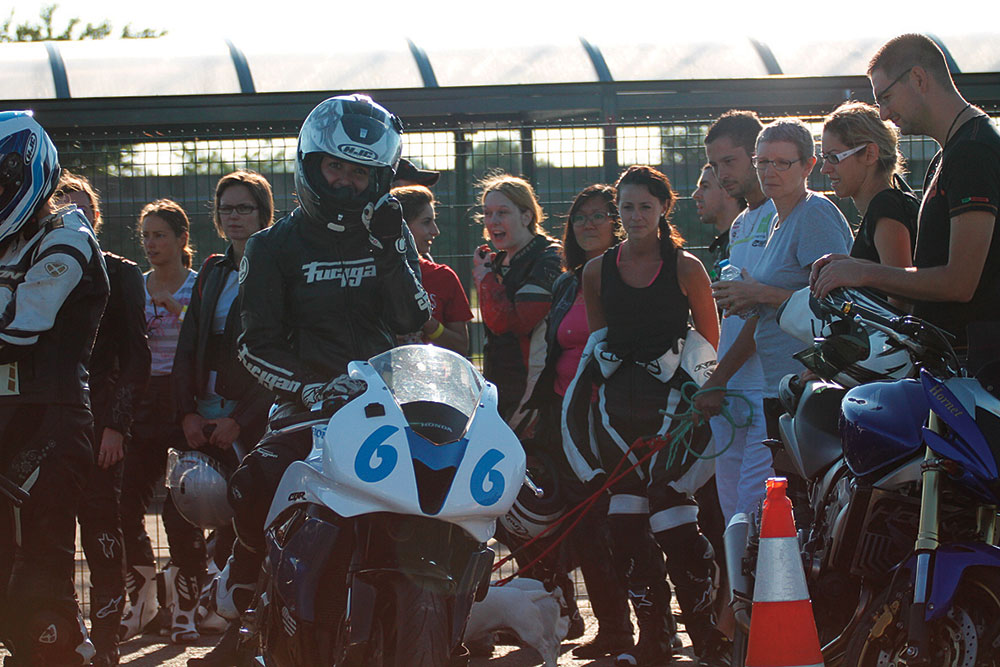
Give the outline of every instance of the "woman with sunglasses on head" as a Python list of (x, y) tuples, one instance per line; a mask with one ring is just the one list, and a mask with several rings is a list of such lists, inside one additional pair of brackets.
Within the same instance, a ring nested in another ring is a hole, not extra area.
[(916, 230), (919, 201), (902, 179), (903, 160), (898, 147), (898, 131), (889, 123), (880, 119), (878, 108), (859, 102), (846, 102), (825, 118), (822, 139), (822, 174), (829, 177), (835, 194), (839, 197), (850, 197), (863, 217), (851, 251), (851, 256), (897, 267), (911, 267)]
[[(697, 525), (698, 506), (692, 495), (711, 477), (714, 464), (707, 458), (669, 456), (665, 451), (629, 470), (622, 461), (634, 463), (648, 451), (630, 447), (641, 439), (673, 431), (673, 419), (662, 412), (683, 412), (685, 402), (680, 387), (689, 381), (702, 382), (714, 363), (720, 327), (707, 273), (700, 260), (683, 250), (683, 239), (669, 221), (676, 198), (667, 176), (650, 166), (630, 166), (616, 182), (618, 211), (628, 236), (624, 242), (589, 261), (583, 271), (583, 287), (590, 338), (563, 405), (564, 445), (568, 461), (581, 480), (593, 485), (614, 472), (625, 472), (611, 483), (608, 516), (615, 564), (635, 609), (640, 632), (638, 644), (616, 656), (617, 665), (655, 665), (669, 662), (674, 648), (669, 589), (656, 553), (647, 548), (650, 531), (666, 557), (666, 568), (677, 594), (686, 628), (701, 664), (718, 665), (728, 651), (727, 640), (715, 626), (712, 608), (715, 572), (712, 547)], [(711, 438), (707, 424), (696, 430), (688, 446), (703, 453)]]
[[(222, 177), (217, 183), (213, 205), (213, 220), (217, 233), (230, 242), (226, 252), (209, 256), (200, 269), (181, 329), (172, 371), (173, 388), (187, 448), (205, 453), (212, 461), (188, 461), (187, 465), (214, 467), (213, 462), (220, 462), (224, 469), (234, 470), (242, 457), (263, 435), (268, 409), (274, 397), (244, 367), (237, 357), (237, 340), (241, 333), (238, 270), (250, 235), (272, 225), (274, 207), (270, 183), (262, 176), (252, 171), (238, 170)], [(197, 618), (199, 583), (206, 574), (205, 561), (195, 561), (179, 566), (171, 608), (173, 635), (190, 639), (198, 635), (201, 619)], [(224, 486), (215, 486), (221, 495), (185, 498), (179, 509), (193, 522), (197, 513), (218, 517), (229, 509)], [(230, 555), (235, 535), (230, 526), (216, 527), (213, 560), (220, 571)], [(235, 637), (236, 627), (228, 631)], [(171, 503), (176, 501), (170, 489)]]
[[(120, 503), (124, 456), (130, 438), (134, 409), (148, 381), (150, 370), (150, 352), (147, 341), (144, 311), (145, 292), (142, 272), (134, 262), (105, 251), (103, 255), (107, 269), (110, 292), (90, 358), (91, 401), (95, 424), (96, 464), (90, 471), (79, 510), (80, 535), (91, 576), (90, 603), (91, 637), (97, 652), (90, 664), (96, 667), (105, 667), (119, 664), (118, 633), (124, 607), (123, 541), (120, 519)], [(98, 194), (86, 178), (63, 170), (54, 199), (61, 205), (74, 204), (86, 217), (97, 234), (103, 223)]]
[[(124, 640), (136, 635), (155, 618), (157, 610), (156, 562), (151, 542), (144, 525), (144, 518), (158, 481), (165, 472), (167, 449), (185, 440), (178, 423), (170, 378), (180, 330), (195, 286), (196, 273), (191, 269), (193, 251), (189, 244), (190, 223), (182, 207), (170, 199), (160, 199), (146, 205), (139, 214), (138, 230), (151, 270), (145, 273), (145, 310), (148, 340), (152, 356), (151, 377), (145, 395), (136, 410), (131, 447), (126, 455), (121, 504), (121, 511), (126, 560), (126, 584), (130, 606), (123, 619), (119, 637)], [(207, 556), (203, 533), (179, 515), (168, 494), (162, 517), (170, 548), (171, 560), (183, 570), (203, 568)], [(170, 634), (173, 642), (197, 640), (197, 635), (182, 631)]]

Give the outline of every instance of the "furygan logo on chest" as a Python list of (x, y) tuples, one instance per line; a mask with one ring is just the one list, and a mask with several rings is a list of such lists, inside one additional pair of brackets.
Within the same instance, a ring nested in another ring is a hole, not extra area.
[(314, 262), (302, 265), (306, 283), (312, 283), (322, 281), (339, 281), (342, 287), (358, 287), (364, 279), (376, 277), (376, 268), (373, 259), (362, 259), (362, 260), (342, 262)]

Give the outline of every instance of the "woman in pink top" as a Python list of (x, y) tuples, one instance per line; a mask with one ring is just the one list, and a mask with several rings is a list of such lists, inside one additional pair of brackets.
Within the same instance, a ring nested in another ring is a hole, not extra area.
[[(563, 397), (575, 374), (589, 333), (580, 277), (584, 264), (624, 240), (625, 234), (615, 205), (616, 189), (608, 184), (593, 184), (579, 193), (570, 207), (563, 232), (564, 272), (555, 280), (546, 333), (547, 349), (544, 368), (528, 405), (540, 410), (537, 441), (557, 466), (562, 494), (570, 508), (590, 495), (566, 464), (561, 440), (560, 417)], [(604, 496), (589, 512), (568, 538), (570, 566), (579, 564), (599, 627), (598, 636), (574, 650), (575, 657), (589, 659), (617, 653), (632, 646), (632, 630), (626, 599), (626, 593), (611, 564), (610, 537), (606, 521), (608, 497)]]

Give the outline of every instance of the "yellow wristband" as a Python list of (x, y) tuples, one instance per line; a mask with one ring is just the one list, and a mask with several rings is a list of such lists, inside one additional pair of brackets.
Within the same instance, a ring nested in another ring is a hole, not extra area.
[(433, 332), (428, 335), (428, 340), (435, 340), (440, 337), (443, 333), (445, 329), (443, 323), (439, 322), (438, 326)]

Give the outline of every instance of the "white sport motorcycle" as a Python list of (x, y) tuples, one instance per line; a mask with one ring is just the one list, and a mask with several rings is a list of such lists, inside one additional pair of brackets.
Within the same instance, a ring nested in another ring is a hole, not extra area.
[(367, 382), (367, 389), (329, 415), (321, 411), (282, 420), (281, 429), (312, 429), (314, 447), (306, 459), (289, 465), (272, 502), (266, 524), (267, 552), (257, 598), (243, 630), (244, 640), (252, 638), (258, 665), (331, 665), (443, 667), (459, 643), (473, 602), (485, 596), (495, 553), (485, 545), (494, 533), (495, 521), (509, 510), (525, 479), (525, 455), (518, 440), (497, 412), (497, 390), (463, 357), (433, 345), (411, 345), (393, 349), (366, 361), (349, 363), (349, 376)]

